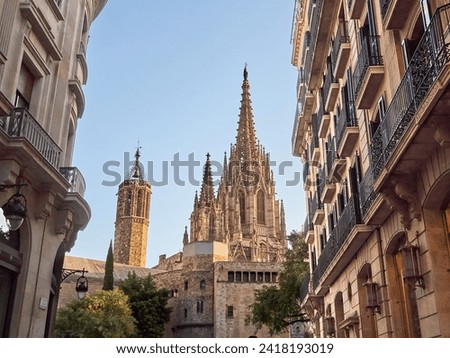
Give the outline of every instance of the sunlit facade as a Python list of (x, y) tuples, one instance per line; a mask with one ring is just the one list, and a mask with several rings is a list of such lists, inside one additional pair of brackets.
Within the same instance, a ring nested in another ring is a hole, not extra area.
[(304, 229), (310, 253), (310, 277), (302, 284), (301, 303), (313, 321), (315, 337), (450, 337), (449, 229), (450, 225), (450, 129), (449, 123), (450, 91), (450, 5), (449, 1), (339, 0), (297, 0), (295, 6), (292, 40), (292, 64), (298, 68), (298, 105), (292, 139), (292, 153), (302, 159), (307, 213)]
[(90, 26), (108, 0), (1, 0), (0, 5), (0, 190), (0, 207), (8, 202), (9, 198), (19, 191), (26, 202), (26, 218), (18, 230), (8, 231), (3, 219), (0, 238), (0, 337), (47, 337), (52, 335), (60, 284), (64, 255), (74, 245), (78, 232), (86, 227), (91, 215), (89, 206), (83, 197), (85, 184), (82, 174), (72, 163), (73, 149), (78, 120), (82, 117), (85, 105), (85, 98), (82, 89), (87, 80), (86, 51)]

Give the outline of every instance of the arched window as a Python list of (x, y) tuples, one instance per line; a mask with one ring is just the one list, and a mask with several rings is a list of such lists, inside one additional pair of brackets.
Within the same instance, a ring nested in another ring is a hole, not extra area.
[(260, 224), (265, 224), (265, 201), (264, 194), (262, 190), (260, 190), (257, 195), (257, 223)]
[(243, 192), (240, 192), (239, 195), (239, 204), (240, 216), (240, 220), (241, 224), (244, 224), (246, 222), (246, 218), (245, 201), (245, 197)]
[(125, 211), (124, 215), (126, 216), (130, 216), (131, 212), (131, 208), (132, 196), (131, 190), (128, 190), (126, 193), (125, 207)]
[(143, 215), (143, 194), (142, 190), (140, 190), (138, 191), (137, 204), (137, 215), (138, 217), (142, 217)]
[(206, 287), (206, 281), (205, 280), (201, 280), (200, 283), (200, 289), (205, 289)]

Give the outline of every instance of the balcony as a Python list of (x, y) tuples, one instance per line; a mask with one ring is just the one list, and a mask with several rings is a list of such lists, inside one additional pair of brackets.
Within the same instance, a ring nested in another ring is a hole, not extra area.
[(312, 162), (312, 163), (316, 163), (319, 161), (320, 157), (319, 139), (318, 134), (318, 117), (315, 113), (312, 117), (313, 119), (311, 125), (312, 129), (311, 133), (310, 140), (309, 152), (311, 157), (310, 158)]
[(336, 133), (336, 141), (338, 149), (337, 151), (339, 158), (345, 158), (350, 156), (354, 149), (358, 141), (359, 137), (359, 129), (355, 112), (353, 100), (346, 103), (344, 103), (343, 108), (341, 112), (337, 122)]
[(325, 217), (325, 214), (322, 202), (321, 202), (318, 191), (314, 193), (313, 197), (310, 203), (311, 204), (310, 209), (311, 214), (312, 212), (312, 223), (315, 225), (320, 225), (322, 224)]
[(333, 111), (336, 103), (337, 98), (339, 94), (339, 90), (340, 86), (338, 82), (334, 76), (332, 70), (328, 70), (325, 76), (323, 88), (324, 92), (325, 106), (325, 110), (326, 112)]
[(313, 285), (314, 289), (319, 288), (316, 294), (323, 294), (322, 287), (325, 291), (335, 281), (343, 270), (354, 257), (357, 252), (372, 232), (372, 228), (365, 225), (361, 225), (361, 217), (358, 200), (353, 195), (349, 200), (330, 235), (330, 237), (318, 259), (318, 263), (313, 274)]
[(370, 109), (374, 101), (377, 96), (384, 77), (384, 69), (382, 56), (381, 56), (379, 51), (378, 36), (367, 36), (367, 39), (363, 42), (353, 74), (353, 82), (355, 86), (354, 95), (356, 108), (361, 109)]
[(84, 197), (86, 186), (85, 180), (78, 168), (74, 167), (63, 167), (59, 168), (60, 173), (61, 173), (70, 185), (70, 187), (68, 191), (70, 193), (77, 193)]
[(327, 160), (327, 181), (330, 183), (338, 183), (342, 181), (343, 175), (347, 162), (346, 160), (338, 157), (336, 152), (334, 148), (330, 148), (332, 149), (327, 150), (326, 156)]
[[(332, 183), (331, 184), (327, 178), (327, 177), (324, 169), (320, 168), (319, 171), (319, 183), (320, 200), (324, 203), (331, 203), (333, 199), (336, 192), (336, 184)], [(331, 164), (326, 163), (327, 165), (327, 171), (328, 173), (331, 169)]]
[(312, 244), (314, 241), (314, 226), (312, 222), (309, 214), (308, 214), (305, 220), (303, 231), (304, 231), (305, 239), (305, 243), (310, 244)]
[(343, 77), (347, 68), (347, 64), (350, 56), (350, 38), (347, 33), (347, 22), (342, 22), (341, 26), (338, 27), (338, 30), (332, 43), (332, 52), (331, 54), (332, 58), (333, 70), (333, 74), (336, 79), (339, 79)]
[[(442, 87), (441, 81), (446, 82), (450, 61), (450, 4), (439, 8), (433, 17), (430, 24), (419, 43), (406, 71), (382, 120), (378, 129), (374, 135), (370, 146), (371, 160), (375, 182), (382, 172), (392, 167), (392, 157), (399, 147), (405, 148), (404, 137), (412, 122), (416, 123), (413, 130), (419, 131), (419, 123), (423, 122), (424, 118), (416, 118), (418, 113), (425, 113), (431, 109), (421, 107), (434, 105), (432, 96), (436, 98), (438, 91), (429, 91), (433, 87)], [(427, 156), (427, 151), (433, 149), (428, 146), (421, 145), (420, 149), (412, 150), (410, 154), (401, 156), (403, 161), (409, 160), (409, 172), (411, 172), (411, 166), (415, 165)], [(441, 115), (446, 116), (448, 107), (445, 105)], [(412, 134), (407, 138), (413, 138)], [(416, 134), (416, 139), (420, 137)], [(396, 160), (400, 160), (398, 155)], [(447, 68), (447, 72), (443, 71)]]
[(315, 127), (318, 128), (318, 137), (321, 138), (326, 138), (326, 136), (328, 132), (330, 121), (330, 115), (329, 113), (325, 113), (324, 108), (322, 101), (323, 100), (319, 100), (320, 104), (320, 105), (317, 112), (317, 117), (318, 125)]
[(22, 138), (27, 140), (31, 145), (49, 164), (58, 169), (62, 151), (48, 134), (25, 108), (16, 108), (11, 115), (0, 117), (0, 129), (12, 138)]
[(402, 29), (406, 22), (409, 17), (409, 13), (414, 7), (408, 1), (400, 0), (381, 0), (380, 2), (382, 19), (384, 28), (388, 30), (398, 29)]
[(351, 19), (358, 19), (361, 17), (366, 1), (364, 0), (348, 0), (348, 3), (349, 15)]
[(317, 88), (322, 78), (323, 68), (326, 58), (327, 50), (331, 36), (331, 29), (333, 25), (334, 15), (337, 11), (336, 9), (340, 1), (334, 0), (327, 0), (325, 5), (325, 0), (316, 0), (315, 5), (312, 11), (310, 26), (311, 36), (310, 48), (308, 54), (305, 59), (305, 74), (309, 89)]

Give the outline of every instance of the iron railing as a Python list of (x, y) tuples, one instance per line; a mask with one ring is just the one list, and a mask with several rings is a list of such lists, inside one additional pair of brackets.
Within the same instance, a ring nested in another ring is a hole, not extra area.
[(11, 115), (0, 117), (0, 129), (2, 130), (11, 137), (20, 138), (25, 138), (49, 163), (54, 167), (58, 169), (62, 151), (45, 130), (40, 125), (29, 112), (26, 108), (16, 108)]
[(331, 69), (329, 69), (326, 74), (324, 79), (323, 90), (324, 101), (327, 99), (331, 88), (331, 85), (334, 83), (338, 83), (336, 79), (333, 74)]
[(437, 10), (410, 60), (409, 65), (391, 102), (374, 136), (370, 147), (374, 178), (377, 178), (394, 151), (401, 141), (406, 130), (409, 126), (418, 109), (424, 101), (431, 87), (446, 64), (450, 62), (450, 3)]
[(310, 167), (309, 162), (307, 159), (304, 164), (303, 162), (303, 180), (304, 184), (306, 184), (308, 179), (308, 177), (310, 174)]
[(345, 129), (349, 127), (358, 127), (357, 119), (355, 111), (354, 102), (352, 101), (348, 101), (343, 103), (343, 107), (339, 117), (337, 121), (336, 134), (336, 144), (338, 148), (341, 143), (344, 136)]
[(383, 21), (387, 13), (391, 0), (380, 0), (380, 7), (382, 19)]
[(364, 217), (372, 205), (376, 197), (376, 193), (373, 188), (374, 179), (372, 169), (370, 166), (362, 178), (359, 184), (359, 191), (360, 199), (361, 213), (362, 217)]
[(318, 259), (317, 265), (313, 274), (313, 285), (314, 289), (318, 286), (319, 282), (323, 275), (330, 265), (332, 261), (336, 256), (339, 250), (346, 241), (350, 232), (355, 225), (361, 223), (361, 216), (358, 205), (354, 196), (351, 196), (349, 200), (337, 222), (336, 226), (331, 233), (330, 237), (325, 246)]
[(69, 192), (75, 193), (79, 193), (82, 196), (84, 196), (86, 185), (85, 180), (78, 168), (74, 167), (62, 167), (58, 169), (60, 172), (68, 182), (70, 185)]
[(353, 98), (357, 98), (359, 93), (366, 74), (370, 66), (374, 66), (383, 65), (383, 60), (379, 50), (379, 35), (368, 35), (362, 42), (361, 50), (358, 55), (358, 59), (352, 76), (353, 78), (353, 82), (355, 85)]

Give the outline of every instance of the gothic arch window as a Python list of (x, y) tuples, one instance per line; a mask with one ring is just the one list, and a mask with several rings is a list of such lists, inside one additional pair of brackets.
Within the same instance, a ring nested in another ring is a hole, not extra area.
[(257, 223), (260, 224), (265, 224), (265, 201), (264, 194), (262, 190), (259, 190), (257, 196)]
[(142, 217), (143, 215), (143, 191), (141, 190), (138, 191), (137, 206), (137, 215), (138, 217)]
[(206, 287), (206, 281), (205, 280), (201, 280), (200, 283), (200, 289), (205, 289)]
[(131, 209), (132, 195), (131, 190), (129, 190), (126, 192), (125, 209), (125, 216), (130, 216), (131, 214)]
[(246, 215), (245, 200), (245, 196), (243, 192), (240, 192), (239, 195), (239, 204), (240, 220), (241, 224), (245, 224), (246, 220)]

